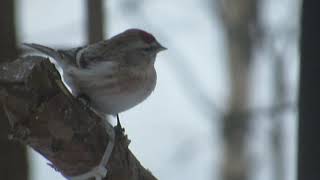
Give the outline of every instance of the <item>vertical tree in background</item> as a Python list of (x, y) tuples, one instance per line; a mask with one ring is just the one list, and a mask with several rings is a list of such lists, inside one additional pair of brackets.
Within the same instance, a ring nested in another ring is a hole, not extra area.
[(248, 180), (249, 164), (249, 158), (246, 150), (247, 136), (247, 132), (249, 124), (248, 108), (249, 96), (249, 75), (253, 45), (252, 33), (256, 24), (257, 10), (257, 4), (256, 0), (243, 0), (239, 1), (227, 0), (220, 0), (220, 11), (225, 30), (227, 46), (227, 51), (229, 64), (230, 90), (229, 108), (223, 119), (224, 147), (224, 155), (222, 165), (222, 180)]
[[(9, 122), (4, 114), (2, 106), (0, 109), (0, 157), (0, 179), (5, 180), (28, 180), (28, 173), (27, 156), (25, 147), (18, 143), (14, 142), (8, 140), (9, 128)], [(0, 62), (8, 61), (13, 60), (18, 56), (16, 45), (16, 38), (14, 8), (14, 0), (2, 0), (0, 3)], [(0, 94), (0, 98), (4, 95)], [(1, 85), (0, 88), (1, 91)]]
[(320, 145), (318, 138), (320, 135), (320, 108), (319, 104), (320, 100), (320, 50), (319, 44), (320, 40), (320, 23), (317, 19), (320, 15), (320, 1), (314, 1), (304, 0), (302, 7), (301, 39), (300, 52), (301, 50), (300, 75), (299, 110), (299, 129), (298, 158), (298, 180), (316, 180), (320, 179), (319, 163), (320, 161), (319, 155), (320, 151)]
[(87, 9), (87, 43), (91, 44), (99, 41), (104, 39), (105, 35), (104, 26), (104, 18), (105, 20), (104, 11), (104, 5), (103, 0), (88, 0), (86, 1)]

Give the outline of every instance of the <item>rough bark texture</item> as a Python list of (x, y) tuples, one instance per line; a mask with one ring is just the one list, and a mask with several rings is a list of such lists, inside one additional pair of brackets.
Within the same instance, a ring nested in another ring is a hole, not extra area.
[(320, 91), (320, 83), (319, 79), (320, 75), (320, 53), (319, 49), (320, 35), (319, 36), (320, 28), (320, 22), (314, 19), (320, 15), (319, 7), (320, 9), (320, 1), (312, 1), (304, 0), (302, 8), (301, 38), (301, 45), (300, 49), (301, 53), (300, 74), (299, 104), (299, 132), (298, 155), (298, 180), (316, 180), (320, 179), (319, 162), (320, 145), (318, 139), (320, 135), (320, 123), (319, 119), (320, 113), (319, 107), (320, 97), (319, 93)]
[[(10, 123), (12, 130), (10, 137), (30, 146), (50, 161), (53, 168), (62, 173), (65, 177), (77, 175), (88, 171), (99, 163), (103, 154), (109, 139), (105, 129), (106, 123), (82, 103), (72, 97), (66, 89), (63, 84), (58, 73), (52, 64), (45, 58), (34, 56), (29, 56), (15, 61), (11, 63), (5, 63), (0, 66), (0, 99)], [(108, 172), (106, 179), (111, 180), (152, 180), (156, 179), (149, 171), (142, 167), (140, 163), (128, 149), (129, 141), (125, 135), (118, 135), (115, 140), (115, 145), (111, 157), (107, 166)]]
[[(18, 143), (10, 141), (8, 139), (9, 124), (7, 119), (0, 105), (0, 160), (1, 158), (0, 167), (0, 179), (7, 180), (28, 180), (28, 163), (26, 149), (24, 146)], [(7, 61), (15, 59), (18, 55), (16, 44), (14, 6), (15, 1), (11, 0), (2, 0), (0, 3), (0, 62)]]

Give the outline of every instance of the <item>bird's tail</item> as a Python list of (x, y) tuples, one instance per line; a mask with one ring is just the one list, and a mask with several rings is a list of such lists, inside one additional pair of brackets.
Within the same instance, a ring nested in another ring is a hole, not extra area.
[(71, 65), (70, 60), (65, 57), (60, 53), (54, 49), (41, 45), (33, 43), (23, 43), (23, 45), (29, 47), (38, 51), (41, 53), (42, 53), (49, 56), (49, 57), (53, 58), (53, 59), (57, 65), (61, 67), (63, 69)]

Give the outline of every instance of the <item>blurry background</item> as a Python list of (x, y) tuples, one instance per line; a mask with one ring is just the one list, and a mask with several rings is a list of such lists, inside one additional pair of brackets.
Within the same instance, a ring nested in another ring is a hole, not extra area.
[[(171, 180), (291, 180), (295, 180), (297, 114), (296, 110), (298, 73), (298, 43), (300, 8), (300, 0), (164, 0), (160, 1), (142, 0), (89, 0), (85, 1), (73, 0), (15, 0), (15, 5), (17, 42), (39, 43), (56, 48), (69, 48), (95, 42), (115, 35), (129, 28), (140, 28), (152, 33), (168, 50), (158, 55), (156, 66), (158, 74), (158, 83), (155, 91), (145, 102), (130, 110), (120, 114), (122, 122), (131, 141), (130, 148), (144, 166), (160, 179)], [(47, 160), (28, 148), (29, 179), (34, 180), (55, 180), (64, 179), (60, 174), (46, 164)]]

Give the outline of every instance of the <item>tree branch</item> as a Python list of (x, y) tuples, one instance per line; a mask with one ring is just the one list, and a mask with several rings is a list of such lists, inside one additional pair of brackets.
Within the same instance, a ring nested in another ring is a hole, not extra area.
[[(66, 177), (78, 175), (89, 171), (94, 167), (99, 164), (109, 139), (105, 126), (111, 126), (71, 95), (64, 86), (56, 69), (48, 60), (42, 57), (34, 56), (29, 56), (10, 63), (4, 63), (0, 65), (0, 101), (4, 109), (12, 127), (12, 131), (9, 137), (30, 146), (36, 151), (40, 153), (52, 163), (51, 166), (61, 173)], [(106, 179), (111, 180), (154, 180), (156, 179), (149, 171), (142, 167), (140, 163), (128, 149), (129, 141), (126, 136), (120, 135), (115, 137), (115, 145), (111, 157), (107, 166), (108, 172)]]

